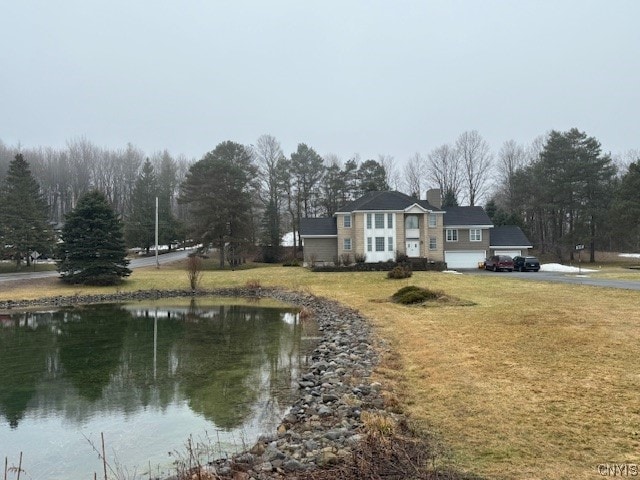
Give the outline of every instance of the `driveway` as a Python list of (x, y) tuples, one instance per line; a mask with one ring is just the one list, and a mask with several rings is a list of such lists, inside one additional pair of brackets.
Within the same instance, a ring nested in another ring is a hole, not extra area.
[[(43, 272), (21, 272), (4, 274), (0, 274), (0, 283), (2, 282), (22, 280), (28, 280), (55, 277), (59, 275), (57, 271), (45, 271)], [(160, 264), (164, 264), (180, 260), (186, 258), (191, 251), (190, 248), (186, 250), (181, 250), (163, 254), (158, 256), (158, 261)], [(144, 257), (131, 260), (129, 268), (134, 269), (143, 267), (156, 266), (156, 260), (155, 255), (151, 257)]]
[(536, 272), (494, 272), (481, 269), (470, 269), (466, 270), (458, 270), (463, 274), (496, 276), (503, 275), (509, 278), (515, 278), (521, 280), (526, 280), (556, 282), (572, 284), (593, 286), (633, 290), (640, 290), (640, 281), (621, 280), (609, 279), (599, 279), (597, 273), (586, 273), (579, 275), (575, 273), (555, 272), (546, 272), (542, 271)]

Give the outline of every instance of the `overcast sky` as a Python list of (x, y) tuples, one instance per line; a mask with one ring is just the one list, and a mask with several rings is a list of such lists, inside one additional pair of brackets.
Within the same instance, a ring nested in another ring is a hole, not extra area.
[(358, 152), (363, 160), (383, 153), (403, 162), (416, 151), (424, 154), (470, 130), (478, 130), (496, 153), (506, 139), (526, 143), (552, 129), (565, 130), (576, 127), (599, 140), (605, 152), (619, 153), (640, 147), (640, 0), (471, 1), (339, 1), (93, 0), (6, 0), (0, 8), (0, 140), (9, 145), (65, 147), (65, 141), (83, 136), (100, 147), (121, 148), (129, 141), (149, 154), (164, 149), (198, 159), (225, 139), (251, 145), (262, 133), (276, 136), (288, 156), (303, 141), (323, 155), (333, 153), (346, 160)]

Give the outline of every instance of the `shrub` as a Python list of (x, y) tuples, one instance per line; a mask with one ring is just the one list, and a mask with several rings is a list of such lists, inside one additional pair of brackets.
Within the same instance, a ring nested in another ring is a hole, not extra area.
[(356, 264), (362, 264), (366, 262), (366, 254), (355, 253), (354, 255), (354, 259)]
[(396, 262), (399, 263), (407, 262), (409, 259), (409, 258), (406, 254), (399, 251), (396, 251)]
[(293, 258), (283, 263), (283, 266), (286, 267), (298, 267), (300, 266), (300, 262), (297, 259)]
[(412, 270), (407, 266), (399, 265), (390, 270), (387, 274), (387, 279), (403, 279), (408, 278), (412, 276)]
[(442, 292), (434, 291), (415, 286), (408, 286), (402, 288), (392, 295), (392, 300), (396, 303), (407, 305), (422, 303), (432, 300), (437, 300), (443, 296)]
[(348, 266), (352, 264), (351, 255), (348, 253), (344, 253), (340, 255), (341, 261), (344, 266)]

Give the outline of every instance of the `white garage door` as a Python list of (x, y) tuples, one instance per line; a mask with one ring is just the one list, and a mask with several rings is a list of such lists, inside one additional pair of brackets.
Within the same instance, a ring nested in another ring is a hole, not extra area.
[(521, 250), (496, 250), (494, 255), (507, 255), (513, 257), (522, 255), (521, 254)]
[(486, 251), (482, 250), (477, 251), (461, 251), (449, 252), (445, 251), (445, 262), (447, 263), (447, 267), (451, 269), (460, 268), (478, 268), (478, 262), (484, 262), (486, 255)]

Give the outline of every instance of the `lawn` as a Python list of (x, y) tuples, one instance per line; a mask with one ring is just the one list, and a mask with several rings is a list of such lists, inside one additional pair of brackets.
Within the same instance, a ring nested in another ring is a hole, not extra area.
[[(272, 267), (238, 271), (205, 271), (201, 287), (242, 286), (250, 282), (308, 292), (338, 300), (369, 316), (379, 336), (387, 340), (391, 348), (377, 374), (392, 399), (421, 426), (436, 435), (449, 452), (440, 460), (464, 471), (492, 478), (598, 478), (597, 465), (605, 463), (640, 463), (640, 296), (638, 292), (518, 280), (507, 276), (482, 276), (419, 272), (405, 280), (386, 280), (384, 273), (313, 273), (301, 268)], [(187, 288), (188, 282), (182, 266), (137, 270), (120, 290)], [(439, 290), (473, 305), (461, 306), (407, 307), (391, 303), (389, 296), (407, 284)], [(50, 279), (28, 289), (0, 284), (0, 299), (31, 298), (109, 290), (64, 286)]]

